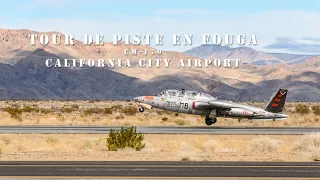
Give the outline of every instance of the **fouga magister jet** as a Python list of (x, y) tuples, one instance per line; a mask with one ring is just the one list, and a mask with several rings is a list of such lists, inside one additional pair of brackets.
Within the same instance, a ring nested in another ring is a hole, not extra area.
[(133, 99), (139, 103), (139, 111), (144, 112), (145, 108), (150, 109), (153, 107), (157, 108), (181, 113), (201, 115), (206, 116), (205, 121), (206, 125), (211, 125), (217, 121), (217, 117), (223, 117), (236, 118), (240, 119), (245, 118), (255, 120), (263, 119), (280, 120), (287, 119), (289, 116), (281, 113), (283, 110), (287, 93), (288, 91), (284, 89), (280, 89), (278, 92), (274, 93), (270, 100), (264, 109), (237, 103), (231, 101), (221, 100), (217, 99), (217, 98), (205, 93), (193, 91), (187, 91), (183, 89), (181, 90), (167, 90), (163, 91), (155, 96), (140, 96)]

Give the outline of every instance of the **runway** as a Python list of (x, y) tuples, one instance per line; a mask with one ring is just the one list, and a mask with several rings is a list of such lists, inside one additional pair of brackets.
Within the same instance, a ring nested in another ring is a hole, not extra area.
[(0, 162), (0, 175), (3, 176), (51, 176), (75, 176), (80, 177), (84, 176), (105, 177), (320, 177), (320, 163), (312, 162), (180, 162), (168, 162), (162, 161), (158, 162), (124, 161), (117, 162), (107, 161), (92, 161), (94, 162), (79, 161), (69, 162), (71, 161), (49, 162), (44, 161), (36, 162), (37, 161), (17, 162), (11, 161), (9, 162)]
[[(265, 127), (217, 127), (213, 126), (207, 127), (192, 127), (162, 126), (144, 127), (137, 127), (137, 131), (147, 134), (217, 134), (221, 135), (225, 134), (242, 135), (300, 135), (310, 133), (320, 132), (320, 128), (295, 128), (287, 127), (289, 128)], [(118, 130), (121, 128), (118, 126), (0, 126), (0, 133), (5, 134), (15, 133), (22, 134), (28, 134), (32, 133), (37, 134), (58, 134), (62, 133), (67, 134), (104, 134), (109, 133), (110, 129)]]

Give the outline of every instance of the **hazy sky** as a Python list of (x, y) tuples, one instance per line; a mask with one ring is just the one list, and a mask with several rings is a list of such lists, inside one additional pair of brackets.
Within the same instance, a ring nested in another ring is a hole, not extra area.
[(136, 0), (138, 1), (120, 0), (116, 1), (106, 0), (30, 0), (13, 0), (2, 2), (0, 14), (0, 28), (17, 28), (30, 29), (40, 31), (58, 31), (75, 35), (77, 39), (83, 40), (83, 34), (95, 34), (99, 33), (105, 35), (105, 41), (112, 41), (112, 34), (164, 34), (165, 38), (165, 45), (157, 48), (178, 51), (183, 51), (191, 48), (191, 46), (172, 46), (171, 34), (194, 34), (194, 42), (193, 46), (201, 45), (201, 34), (218, 34), (222, 36), (225, 34), (245, 34), (247, 35), (256, 34), (259, 45), (253, 48), (259, 50), (274, 52), (284, 52), (300, 54), (320, 54), (320, 1), (311, 0), (307, 1), (281, 0), (256, 1), (248, 0), (232, 0), (216, 1), (212, 0), (204, 1), (168, 1), (164, 0), (158, 1)]

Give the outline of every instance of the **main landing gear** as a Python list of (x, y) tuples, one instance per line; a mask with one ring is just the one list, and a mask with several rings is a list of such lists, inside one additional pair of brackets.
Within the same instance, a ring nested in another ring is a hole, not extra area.
[(213, 118), (208, 117), (210, 116), (206, 116), (205, 121), (206, 125), (210, 126), (211, 125), (215, 123), (216, 123), (217, 119), (215, 117)]
[(139, 112), (142, 112), (140, 113), (144, 112), (144, 107), (139, 107), (138, 111), (139, 109)]
[(216, 123), (217, 119), (216, 118), (217, 114), (217, 110), (215, 109), (213, 109), (207, 117), (206, 115), (205, 121), (206, 125), (210, 126), (211, 125), (215, 123)]

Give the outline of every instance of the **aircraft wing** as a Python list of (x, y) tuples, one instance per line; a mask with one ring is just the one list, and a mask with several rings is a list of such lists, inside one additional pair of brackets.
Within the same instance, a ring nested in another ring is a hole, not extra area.
[(239, 107), (239, 105), (230, 101), (212, 100), (214, 101), (209, 101), (208, 104), (210, 104), (213, 108), (217, 108), (220, 109), (218, 108), (225, 109), (234, 108)]
[(239, 107), (238, 104), (236, 104), (230, 101), (213, 100), (211, 101), (207, 101), (209, 102), (203, 101), (197, 101), (193, 102), (193, 108), (198, 109), (208, 110), (213, 109), (226, 109)]

